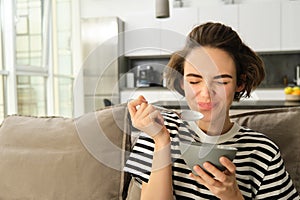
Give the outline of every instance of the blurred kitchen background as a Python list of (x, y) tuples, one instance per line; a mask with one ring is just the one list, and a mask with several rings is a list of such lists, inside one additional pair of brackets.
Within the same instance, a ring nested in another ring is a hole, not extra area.
[(0, 25), (0, 122), (7, 115), (16, 114), (40, 116), (55, 116), (73, 117), (114, 104), (122, 103), (141, 94), (145, 95), (151, 102), (162, 100), (171, 101), (182, 100), (181, 96), (165, 87), (163, 72), (172, 52), (178, 50), (183, 46), (185, 37), (194, 26), (209, 21), (217, 21), (232, 26), (240, 35), (263, 59), (265, 63), (267, 76), (263, 83), (253, 94), (250, 100), (272, 100), (285, 101), (283, 88), (297, 83), (296, 69), (300, 64), (300, 0), (168, 0), (170, 16), (166, 18), (156, 18), (155, 0), (0, 0), (0, 10), (1, 16)]

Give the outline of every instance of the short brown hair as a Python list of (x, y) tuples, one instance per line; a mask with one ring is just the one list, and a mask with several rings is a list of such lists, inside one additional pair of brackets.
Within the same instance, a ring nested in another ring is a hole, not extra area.
[(230, 55), (234, 61), (236, 67), (237, 85), (246, 84), (242, 91), (235, 94), (234, 100), (238, 101), (242, 96), (246, 97), (250, 97), (251, 91), (257, 87), (265, 77), (264, 64), (260, 57), (250, 48), (245, 44), (242, 41), (237, 33), (230, 27), (220, 23), (215, 23), (209, 22), (204, 24), (203, 24), (196, 27), (190, 32), (187, 38), (185, 46), (182, 50), (173, 53), (166, 68), (166, 73), (167, 85), (170, 89), (174, 89), (184, 96), (184, 92), (181, 87), (182, 77), (184, 73), (184, 65), (185, 59), (191, 50), (197, 46), (208, 47), (222, 49)]

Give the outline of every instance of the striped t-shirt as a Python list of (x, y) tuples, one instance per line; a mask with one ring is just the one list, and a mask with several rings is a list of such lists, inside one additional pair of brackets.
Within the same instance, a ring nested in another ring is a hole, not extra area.
[[(240, 127), (236, 122), (231, 129), (225, 134), (218, 136), (210, 136), (201, 131), (194, 122), (190, 123), (184, 122), (174, 112), (163, 113), (164, 123), (170, 133), (171, 143), (172, 169), (173, 189), (174, 199), (218, 199), (204, 186), (199, 184), (187, 175), (192, 171), (181, 157), (181, 153), (179, 145), (179, 141), (194, 141), (224, 145), (234, 147), (238, 149), (236, 156), (233, 162), (236, 166), (236, 179), (239, 187), (245, 199), (272, 199), (276, 200), (283, 199), (300, 199), (289, 175), (286, 170), (277, 145), (266, 136), (244, 127)], [(126, 163), (125, 170), (130, 173), (139, 184), (143, 182), (148, 182), (151, 171), (152, 159), (154, 148), (154, 143), (152, 139), (143, 132), (139, 137), (134, 146), (129, 158)]]

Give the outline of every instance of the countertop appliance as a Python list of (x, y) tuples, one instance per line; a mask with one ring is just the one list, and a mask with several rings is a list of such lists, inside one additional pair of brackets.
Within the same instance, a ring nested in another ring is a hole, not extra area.
[(150, 86), (154, 81), (154, 79), (155, 73), (152, 66), (146, 65), (140, 65), (142, 66), (137, 66), (137, 71), (136, 76), (137, 74), (136, 85), (138, 87), (150, 87)]

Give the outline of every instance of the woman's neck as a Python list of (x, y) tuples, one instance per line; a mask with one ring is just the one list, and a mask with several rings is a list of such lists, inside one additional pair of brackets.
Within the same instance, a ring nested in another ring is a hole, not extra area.
[(221, 135), (226, 133), (232, 128), (233, 124), (233, 122), (231, 122), (229, 118), (227, 118), (223, 119), (217, 120), (213, 122), (211, 121), (208, 122), (199, 120), (198, 123), (198, 127), (204, 132), (208, 135), (214, 136), (219, 135)]

